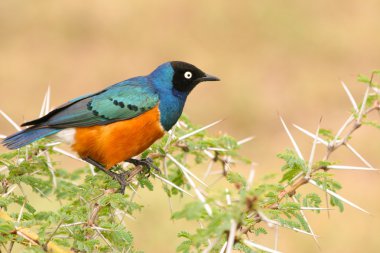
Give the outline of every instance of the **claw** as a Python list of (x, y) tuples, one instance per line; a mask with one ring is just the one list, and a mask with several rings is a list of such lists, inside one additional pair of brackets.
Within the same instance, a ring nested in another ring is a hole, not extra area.
[[(121, 173), (116, 173), (106, 169), (103, 165), (92, 159), (88, 157), (83, 159), (85, 161), (93, 165), (99, 169), (104, 172), (115, 180), (120, 184), (120, 187), (119, 192), (123, 194), (124, 194), (126, 186), (128, 185), (128, 179), (130, 175), (130, 172), (128, 171)], [(141, 160), (132, 158), (127, 160), (127, 162), (134, 164), (136, 166), (142, 166), (148, 170), (147, 174), (150, 175), (149, 172), (152, 167), (158, 174), (161, 174), (161, 170), (156, 166), (154, 164), (153, 160), (150, 158), (141, 159)]]
[(150, 158), (141, 159), (141, 160), (131, 158), (126, 161), (135, 165), (136, 166), (140, 166), (138, 165), (144, 166), (144, 167), (149, 169), (149, 171), (152, 167), (158, 174), (161, 174), (161, 170), (156, 166), (154, 164), (153, 160)]
[(121, 173), (116, 173), (106, 169), (104, 166), (90, 158), (84, 158), (83, 160), (93, 165), (99, 169), (104, 172), (115, 180), (120, 184), (120, 187), (119, 192), (123, 194), (125, 193), (125, 189), (128, 183), (127, 182), (127, 177), (129, 177), (129, 171), (128, 171)]

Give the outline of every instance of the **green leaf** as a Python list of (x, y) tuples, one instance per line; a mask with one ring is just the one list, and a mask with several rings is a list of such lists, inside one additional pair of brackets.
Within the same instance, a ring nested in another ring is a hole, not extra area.
[(12, 222), (5, 220), (1, 218), (0, 219), (0, 234), (7, 234), (14, 230), (15, 228)]
[(359, 82), (360, 82), (364, 83), (369, 84), (371, 80), (369, 77), (362, 75), (358, 75), (357, 80)]
[(144, 188), (146, 187), (147, 188), (151, 191), (153, 191), (153, 185), (147, 177), (144, 176), (146, 175), (139, 175), (138, 177), (137, 175), (137, 179), (141, 187)]
[(380, 129), (380, 123), (375, 121), (372, 121), (366, 120), (361, 122), (363, 123), (361, 124), (366, 125), (377, 128), (378, 129)]
[(334, 139), (335, 137), (331, 130), (326, 129), (322, 128), (320, 128), (318, 133), (319, 133), (320, 136), (324, 137), (325, 140), (330, 141)]
[(254, 251), (249, 247), (244, 244), (243, 244), (239, 242), (237, 243), (235, 243), (234, 248), (236, 250), (246, 253), (255, 253), (255, 251)]
[(177, 247), (176, 252), (178, 252), (189, 253), (192, 245), (192, 241), (188, 240), (186, 241), (184, 241)]
[(342, 202), (343, 201), (341, 201), (335, 197), (334, 196), (330, 196), (330, 202), (332, 206), (337, 206), (339, 208), (340, 212), (343, 212), (344, 210), (344, 206)]
[(226, 178), (228, 182), (245, 187), (246, 187), (246, 181), (244, 177), (238, 173), (229, 171), (227, 174)]
[(200, 202), (193, 202), (185, 205), (185, 207), (180, 211), (173, 213), (172, 218), (173, 219), (179, 219), (184, 218), (188, 220), (197, 220), (204, 216), (204, 204)]
[(285, 172), (280, 182), (290, 181), (297, 175), (301, 172), (305, 172), (307, 171), (307, 167), (304, 161), (295, 154), (294, 151), (288, 150), (286, 150), (286, 151), (277, 155), (280, 159), (284, 160), (286, 164), (280, 168)]

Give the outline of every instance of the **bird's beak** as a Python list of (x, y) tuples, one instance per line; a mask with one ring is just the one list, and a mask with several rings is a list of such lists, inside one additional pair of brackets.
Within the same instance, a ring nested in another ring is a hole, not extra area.
[(221, 80), (217, 77), (212, 75), (206, 74), (205, 76), (197, 79), (198, 82), (211, 81), (219, 81)]

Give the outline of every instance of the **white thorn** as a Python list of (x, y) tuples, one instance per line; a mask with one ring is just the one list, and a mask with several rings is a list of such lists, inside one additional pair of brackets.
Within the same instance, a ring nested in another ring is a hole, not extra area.
[(284, 128), (285, 128), (285, 130), (289, 137), (294, 147), (296, 152), (300, 159), (304, 160), (304, 159), (297, 144), (294, 139), (286, 125), (282, 117), (280, 117), (280, 119)]
[(312, 147), (309, 160), (308, 165), (308, 169), (307, 176), (309, 177), (311, 173), (313, 161), (314, 159), (316, 146), (318, 138), (318, 135), (320, 127), (320, 123), (319, 123), (316, 131), (315, 136)]
[[(205, 197), (203, 195), (196, 186), (194, 182), (189, 175), (190, 173), (187, 172), (191, 172), (186, 168), (173, 157), (169, 154), (167, 154), (167, 157), (175, 163), (181, 170), (189, 183), (194, 190), (197, 196), (202, 203), (204, 203), (205, 210), (206, 210), (209, 216), (212, 216), (212, 210), (210, 206), (206, 201)], [(197, 179), (197, 176), (196, 178), (194, 174), (193, 177)]]
[(69, 227), (79, 225), (85, 224), (88, 222), (76, 222), (74, 223), (67, 224), (63, 224), (59, 227), (64, 227), (62, 228), (66, 227)]
[(247, 188), (251, 187), (252, 186), (255, 175), (255, 164), (253, 163), (252, 162), (250, 171), (247, 181)]
[(227, 242), (225, 242), (222, 247), (220, 251), (218, 252), (220, 253), (224, 253), (227, 246)]
[(48, 147), (51, 146), (55, 146), (61, 144), (61, 142), (50, 142), (52, 143), (48, 143), (44, 146)]
[(373, 168), (373, 166), (360, 155), (349, 143), (346, 143), (345, 146), (354, 154), (367, 166)]
[(272, 253), (281, 253), (281, 252), (267, 247), (253, 242), (246, 239), (244, 239), (243, 243), (247, 245), (247, 246), (255, 248), (261, 250)]
[(23, 204), (21, 207), (20, 211), (19, 212), (19, 213), (17, 220), (18, 225), (19, 224), (21, 220), (22, 214), (23, 214), (26, 202), (27, 202), (26, 199), (24, 199)]
[(355, 110), (355, 112), (358, 112), (359, 111), (358, 108), (357, 104), (356, 104), (355, 100), (352, 95), (345, 83), (342, 80), (341, 83), (343, 87), (349, 98), (349, 99), (353, 106)]
[(256, 137), (252, 136), (251, 136), (246, 138), (245, 138), (237, 142), (237, 143), (239, 146), (251, 141), (252, 140)]
[(298, 130), (311, 137), (315, 140), (316, 138), (320, 144), (321, 143), (326, 146), (328, 146), (328, 142), (324, 140), (320, 137), (306, 130), (295, 124), (293, 124), (294, 127), (298, 129)]
[(354, 118), (353, 115), (350, 115), (350, 116), (344, 123), (338, 131), (334, 139), (335, 142), (343, 132), (344, 130), (350, 123)]
[(209, 128), (223, 121), (224, 120), (220, 120), (216, 121), (210, 124), (196, 130), (192, 132), (182, 136), (177, 140), (179, 141), (183, 140), (185, 139), (200, 132)]
[(6, 197), (7, 196), (11, 193), (16, 189), (17, 185), (12, 185), (14, 186), (9, 187), (7, 192), (6, 193), (2, 195), (2, 197)]
[(69, 152), (57, 147), (53, 147), (53, 150), (69, 157), (75, 160), (81, 161), (82, 162), (86, 162), (75, 155)]
[(6, 113), (1, 110), (0, 109), (0, 114), (14, 127), (17, 131), (21, 131), (22, 130), (20, 126), (15, 123)]
[(319, 237), (316, 235), (314, 235), (306, 231), (296, 228), (287, 226), (280, 223), (274, 220), (269, 219), (263, 212), (259, 211), (258, 212), (258, 213), (261, 219), (270, 225), (276, 225), (293, 230), (294, 231), (302, 233), (308, 235), (312, 236), (316, 236)]
[(209, 175), (211, 171), (214, 164), (214, 160), (210, 160), (209, 164), (208, 165), (207, 169), (203, 177), (203, 180), (205, 180)]
[[(202, 193), (200, 192), (198, 188), (194, 187), (193, 187), (196, 194), (199, 199), (203, 204), (204, 202), (204, 207), (209, 216), (212, 216), (212, 210), (209, 204), (205, 202), (207, 201), (206, 200)], [(187, 179), (189, 180), (190, 179), (191, 181), (191, 178), (185, 173), (183, 174), (187, 175)]]
[[(300, 212), (305, 221), (307, 225), (309, 230), (313, 236), (314, 239), (318, 247), (320, 247), (319, 243), (316, 236), (313, 231), (313, 229), (312, 229), (306, 216), (302, 210), (300, 210)], [(293, 196), (292, 198), (295, 203), (299, 204), (298, 200)]]
[(57, 187), (57, 182), (55, 174), (54, 167), (52, 166), (52, 162), (50, 156), (48, 152), (45, 152), (45, 156), (47, 161), (48, 168), (52, 176), (53, 188), (54, 189), (58, 188)]
[(153, 172), (152, 174), (159, 179), (167, 184), (168, 184), (173, 187), (186, 194), (192, 197), (194, 197), (194, 196), (185, 190), (178, 186), (172, 182), (164, 178)]
[(205, 183), (195, 175), (183, 165), (176, 160), (171, 154), (166, 154), (167, 157), (171, 160), (183, 171), (185, 171), (200, 183), (207, 187), (209, 186)]
[(278, 250), (279, 233), (279, 227), (277, 224), (275, 227), (275, 237), (274, 246), (274, 250)]
[(364, 111), (368, 96), (370, 90), (370, 86), (368, 85), (363, 99), (361, 108), (360, 109), (359, 115), (357, 121), (360, 122), (363, 116)]
[(328, 189), (323, 189), (323, 187), (317, 184), (314, 180), (310, 179), (309, 182), (310, 183), (315, 186), (321, 189), (326, 192), (330, 195), (333, 196), (338, 199), (355, 208), (359, 210), (368, 214), (370, 214), (369, 212), (355, 204), (346, 199), (334, 192)]
[(45, 106), (44, 115), (48, 114), (50, 110), (50, 103), (51, 91), (50, 86), (49, 84), (46, 94), (46, 101)]
[(233, 246), (234, 246), (236, 230), (237, 228), (237, 224), (235, 220), (231, 219), (231, 225), (228, 238), (226, 250), (226, 253), (232, 253)]
[(91, 164), (89, 164), (90, 169), (91, 173), (91, 175), (95, 176), (96, 174), (95, 170), (95, 166), (94, 166)]
[(303, 233), (304, 234), (309, 235), (314, 237), (314, 236), (318, 237), (318, 236), (309, 232), (296, 228), (284, 226), (286, 228), (291, 229), (297, 232)]
[(207, 150), (203, 150), (206, 155), (209, 156), (210, 159), (214, 159), (215, 157), (211, 152)]
[(316, 210), (320, 211), (324, 210), (328, 211), (326, 210), (335, 210), (332, 208), (325, 208), (311, 207), (300, 207), (301, 210)]
[(46, 91), (43, 101), (39, 115), (39, 117), (40, 117), (44, 116), (46, 105), (47, 93)]
[(225, 152), (229, 151), (227, 149), (215, 147), (208, 147), (207, 150), (216, 151)]
[(330, 165), (326, 167), (329, 169), (346, 170), (358, 170), (373, 171), (377, 171), (380, 170), (375, 168), (369, 167), (363, 167), (353, 166), (337, 165)]
[(202, 253), (209, 253), (216, 244), (220, 239), (215, 239), (215, 240), (211, 242), (212, 243), (208, 245), (208, 247), (203, 250)]
[(227, 205), (231, 205), (232, 201), (231, 203), (231, 197), (229, 193), (229, 191), (226, 187), (225, 191), (226, 195), (226, 201)]

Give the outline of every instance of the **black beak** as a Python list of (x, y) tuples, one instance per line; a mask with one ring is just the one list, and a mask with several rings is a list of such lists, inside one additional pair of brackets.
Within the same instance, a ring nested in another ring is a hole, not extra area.
[(217, 77), (212, 75), (206, 74), (205, 76), (197, 79), (198, 82), (211, 81), (219, 81), (221, 80)]

